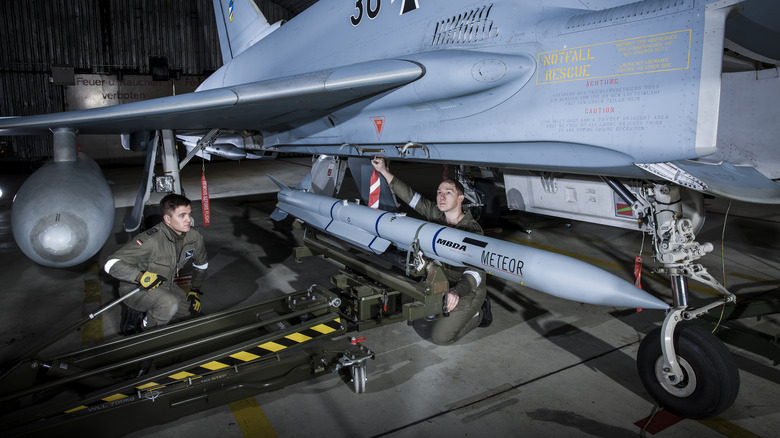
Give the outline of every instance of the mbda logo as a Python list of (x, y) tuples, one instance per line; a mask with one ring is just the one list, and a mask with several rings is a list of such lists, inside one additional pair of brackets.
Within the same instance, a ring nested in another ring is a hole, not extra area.
[(467, 245), (454, 242), (439, 238), (436, 243), (441, 245), (461, 251), (465, 251), (466, 250), (466, 246)]

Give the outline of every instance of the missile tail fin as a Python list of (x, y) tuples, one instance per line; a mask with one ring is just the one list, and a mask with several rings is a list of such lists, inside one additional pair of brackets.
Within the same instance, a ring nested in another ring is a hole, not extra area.
[(272, 176), (268, 174), (267, 175), (279, 188), (281, 193), (288, 193), (292, 192), (292, 189), (277, 179)]
[(323, 230), (335, 236), (360, 248), (379, 254), (384, 252), (389, 246), (391, 242), (366, 231), (358, 227), (342, 222), (334, 222), (328, 224)]
[(270, 216), (271, 219), (275, 221), (279, 221), (285, 219), (288, 215), (287, 213), (279, 208), (276, 208), (272, 213)]

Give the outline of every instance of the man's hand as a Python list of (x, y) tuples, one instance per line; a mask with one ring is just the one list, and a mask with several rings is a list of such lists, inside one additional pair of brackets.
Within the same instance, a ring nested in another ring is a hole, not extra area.
[(382, 157), (378, 156), (374, 156), (371, 160), (372, 165), (377, 172), (383, 175), (388, 183), (392, 182), (394, 177), (389, 171), (386, 160)]
[(455, 308), (459, 302), (459, 295), (452, 289), (447, 292), (445, 302), (445, 311), (450, 312), (455, 309)]
[(371, 161), (372, 166), (380, 173), (386, 170), (387, 170), (387, 168), (385, 160), (383, 157), (375, 156), (374, 156)]
[(191, 315), (196, 316), (201, 314), (201, 303), (198, 294), (201, 292), (198, 290), (192, 290), (187, 293), (187, 299), (190, 303), (189, 311)]
[(148, 291), (154, 289), (162, 284), (168, 280), (165, 277), (148, 271), (142, 271), (136, 279), (136, 280), (142, 287)]

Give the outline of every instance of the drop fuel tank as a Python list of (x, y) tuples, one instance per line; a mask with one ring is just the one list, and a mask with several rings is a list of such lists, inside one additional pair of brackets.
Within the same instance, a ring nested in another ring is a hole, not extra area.
[(34, 261), (42, 265), (52, 267), (68, 267), (84, 262), (98, 252), (108, 238), (113, 225), (115, 209), (113, 195), (98, 165), (94, 160), (79, 152), (76, 161), (58, 161), (52, 160), (38, 170), (27, 179), (17, 193), (12, 205), (11, 224), (15, 241), (21, 250)]

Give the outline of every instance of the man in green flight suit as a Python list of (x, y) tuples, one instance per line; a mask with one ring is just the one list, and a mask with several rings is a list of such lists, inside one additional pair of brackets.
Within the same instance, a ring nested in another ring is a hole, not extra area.
[[(449, 312), (449, 316), (436, 319), (432, 324), (431, 341), (439, 345), (445, 345), (454, 343), (477, 326), (486, 327), (492, 323), (492, 316), (489, 299), (486, 292), (485, 272), (481, 269), (443, 265), (451, 287), (446, 295), (444, 311)], [(430, 221), (478, 234), (483, 234), (482, 228), (468, 211), (464, 212), (462, 208), (464, 197), (463, 186), (455, 180), (447, 179), (441, 182), (437, 190), (436, 203), (422, 197), (402, 181), (389, 172), (384, 158), (374, 157), (371, 162), (374, 168), (384, 177), (396, 196)]]
[[(127, 308), (123, 317), (121, 333), (127, 334), (168, 324), (172, 320), (181, 320), (201, 313), (201, 304), (199, 298), (200, 289), (205, 278), (208, 261), (204, 240), (198, 231), (192, 228), (191, 201), (180, 194), (169, 194), (159, 201), (164, 220), (150, 229), (140, 234), (109, 257), (103, 270), (121, 281), (119, 292), (123, 296), (140, 285), (143, 290), (125, 300)], [(172, 281), (190, 260), (193, 268), (190, 292), (186, 293)]]

